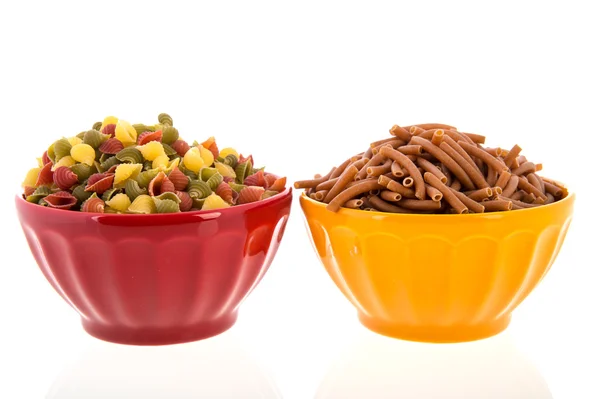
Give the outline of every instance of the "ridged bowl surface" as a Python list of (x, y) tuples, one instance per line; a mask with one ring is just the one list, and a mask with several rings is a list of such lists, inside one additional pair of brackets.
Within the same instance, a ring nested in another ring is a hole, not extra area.
[(259, 282), (269, 267), (280, 243), (291, 208), (292, 192), (288, 191), (262, 201), (214, 211), (203, 211), (174, 214), (133, 215), (97, 214), (56, 210), (29, 203), (17, 196), (16, 203), (19, 218), (33, 256), (44, 275), (57, 292), (81, 315), (84, 328), (92, 335), (104, 340), (129, 344), (150, 345), (167, 344), (197, 340), (221, 333), (234, 324), (240, 304)]
[(300, 201), (315, 250), (330, 276), (337, 286), (358, 311), (360, 321), (368, 328), (384, 335), (411, 340), (431, 342), (458, 342), (484, 338), (498, 333), (508, 326), (511, 313), (528, 295), (546, 274), (557, 256), (571, 222), (575, 196), (571, 193), (564, 199), (550, 205), (522, 210), (481, 214), (451, 215), (430, 215), (396, 214), (343, 209), (336, 213), (326, 210), (325, 205), (302, 195)]

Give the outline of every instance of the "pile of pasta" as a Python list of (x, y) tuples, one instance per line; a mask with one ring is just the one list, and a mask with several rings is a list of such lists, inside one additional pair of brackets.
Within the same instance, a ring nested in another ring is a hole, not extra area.
[(559, 183), (536, 174), (543, 166), (530, 161), (520, 153), (522, 149), (516, 144), (509, 150), (485, 147), (485, 136), (461, 132), (453, 126), (435, 123), (429, 123), (402, 127), (395, 124), (390, 130), (391, 137), (373, 142), (367, 150), (348, 159), (325, 175), (315, 175), (314, 179), (295, 182), (295, 187), (305, 189), (310, 198), (327, 204), (327, 209), (336, 213), (341, 207), (395, 213), (477, 213), (503, 211), (536, 207), (558, 201), (566, 196), (567, 190)]
[(91, 129), (69, 138), (62, 138), (54, 142), (38, 161), (38, 166), (29, 170), (23, 183), (24, 192), (23, 197), (29, 202), (53, 208), (98, 213), (115, 213), (136, 214), (169, 213), (225, 208), (236, 205), (254, 202), (273, 196), (285, 190), (287, 178), (265, 172), (263, 168), (255, 168), (252, 156), (245, 157), (232, 148), (218, 149), (214, 136), (203, 142), (190, 145), (180, 137), (171, 117), (165, 113), (158, 115), (158, 123), (152, 125), (132, 124), (112, 116), (106, 117), (103, 122), (96, 122)]

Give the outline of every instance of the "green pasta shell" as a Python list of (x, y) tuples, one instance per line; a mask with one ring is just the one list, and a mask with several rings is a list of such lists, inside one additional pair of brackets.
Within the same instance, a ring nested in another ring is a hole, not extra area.
[(205, 198), (192, 198), (193, 208), (201, 209), (205, 201)]
[(48, 147), (47, 152), (48, 157), (52, 160), (53, 163), (55, 163), (55, 158), (54, 143), (53, 143)]
[(62, 139), (56, 141), (54, 144), (55, 162), (57, 162), (62, 158), (70, 155), (70, 152), (72, 147), (68, 140), (66, 138), (62, 138)]
[(223, 163), (234, 168), (236, 167), (238, 162), (238, 158), (233, 154), (228, 154), (224, 159), (222, 162)]
[(201, 169), (199, 175), (201, 180), (206, 181), (204, 182), (208, 181), (209, 178), (215, 174), (218, 173), (217, 169), (212, 167), (206, 167)]
[(223, 182), (223, 177), (221, 174), (217, 172), (218, 173), (213, 174), (206, 182), (214, 192), (221, 182)]
[(153, 197), (157, 212), (158, 213), (176, 213), (180, 211), (178, 203), (172, 200), (167, 199), (163, 200), (160, 200), (155, 197)]
[(158, 116), (158, 122), (163, 125), (168, 126), (173, 126), (173, 120), (171, 116), (165, 113), (160, 113)]
[(140, 187), (139, 183), (136, 180), (132, 179), (128, 179), (125, 183), (125, 192), (128, 197), (132, 201), (140, 195), (148, 194), (147, 193), (147, 189), (145, 188)]
[(97, 147), (95, 150), (95, 158), (96, 160), (100, 159), (101, 156), (106, 154), (101, 152)]
[(72, 194), (76, 199), (77, 197), (77, 206), (79, 206), (85, 201), (92, 196), (92, 192), (85, 191), (85, 184), (82, 184), (77, 186), (73, 189)]
[(81, 183), (87, 179), (95, 172), (95, 168), (83, 163), (79, 163), (70, 167), (71, 171), (77, 175), (79, 183), (80, 182)]
[(247, 187), (247, 186), (243, 184), (233, 183), (235, 182), (230, 182), (229, 184), (232, 189), (238, 193), (243, 189)]
[(175, 192), (165, 192), (155, 197), (154, 198), (161, 200), (171, 200), (177, 203), (178, 205), (181, 201), (180, 199)]
[(179, 168), (185, 175), (191, 179), (196, 179), (198, 178), (198, 174), (186, 168), (180, 162)]
[(103, 193), (101, 199), (106, 202), (108, 201), (117, 194), (121, 193), (122, 191), (121, 189), (117, 188), (111, 188)]
[(102, 133), (96, 130), (89, 130), (85, 132), (84, 131), (83, 139), (83, 143), (87, 144), (96, 149), (111, 136), (103, 134)]
[(155, 127), (154, 126), (150, 126), (143, 124), (132, 124), (133, 127), (136, 131), (138, 135), (144, 132), (151, 132), (155, 131)]
[(169, 145), (165, 143), (162, 143), (162, 145), (164, 149), (165, 153), (167, 156), (178, 155), (178, 153)]
[(120, 163), (116, 156), (112, 156), (110, 157), (100, 164), (100, 168), (99, 172), (104, 172), (111, 168), (111, 167), (119, 164)]
[(115, 155), (103, 153), (98, 157), (98, 161), (101, 163), (114, 156)]
[(265, 199), (273, 196), (279, 194), (279, 192), (271, 190), (266, 190), (263, 194), (261, 198), (261, 199)]
[(102, 124), (104, 124), (100, 121), (93, 123), (92, 129), (95, 130), (100, 131), (101, 127), (102, 129)]
[(33, 203), (39, 203), (39, 201), (52, 193), (50, 188), (46, 186), (39, 186), (34, 192), (34, 193), (26, 198), (27, 201)]
[(179, 133), (177, 129), (171, 126), (165, 126), (162, 131), (163, 136), (162, 138), (162, 142), (167, 144), (171, 144), (179, 138)]
[(85, 133), (86, 132), (82, 132), (78, 134), (77, 133), (76, 137), (83, 140)]
[(244, 182), (245, 178), (251, 174), (252, 169), (252, 165), (250, 161), (246, 161), (238, 164), (235, 169), (236, 177), (236, 182), (240, 184)]
[(155, 169), (151, 169), (141, 172), (135, 179), (140, 187), (148, 187), (149, 184), (152, 179), (158, 175), (159, 171)]
[(116, 158), (122, 162), (126, 163), (141, 164), (144, 162), (144, 158), (141, 152), (137, 149), (133, 147), (127, 147), (120, 151), (116, 154)]
[(209, 185), (209, 184), (203, 181), (199, 180), (191, 180), (188, 186), (188, 194), (193, 198), (205, 198), (209, 196), (213, 191)]

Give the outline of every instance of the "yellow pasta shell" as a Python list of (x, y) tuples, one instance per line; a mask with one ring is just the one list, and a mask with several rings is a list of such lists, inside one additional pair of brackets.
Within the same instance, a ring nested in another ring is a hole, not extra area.
[(96, 153), (93, 147), (87, 144), (77, 144), (71, 148), (70, 154), (73, 159), (78, 162), (84, 163), (90, 166), (94, 164)]
[(168, 174), (172, 171), (179, 166), (180, 160), (180, 158), (179, 157), (169, 162), (168, 166), (165, 171), (166, 174)]
[(214, 193), (213, 193), (207, 197), (204, 201), (202, 208), (202, 210), (207, 210), (225, 208), (230, 207), (230, 205), (226, 202), (219, 196)]
[(113, 209), (123, 212), (124, 212), (130, 207), (131, 203), (130, 199), (129, 198), (126, 194), (120, 193), (115, 195), (110, 199), (110, 200), (106, 202), (106, 206), (107, 205)]
[(223, 176), (226, 177), (236, 178), (236, 174), (232, 167), (228, 165), (222, 163), (216, 162), (215, 165), (216, 170)]
[(157, 212), (156, 208), (155, 203), (151, 196), (147, 195), (139, 195), (131, 204), (126, 210), (132, 213), (145, 214), (155, 213)]
[(62, 166), (70, 167), (76, 164), (76, 161), (70, 156), (63, 156), (59, 161), (54, 164), (53, 165), (51, 169), (53, 171), (59, 167)]
[(166, 170), (169, 165), (169, 157), (163, 154), (164, 155), (160, 155), (153, 160), (152, 163), (152, 167), (153, 169)]
[(137, 148), (142, 154), (146, 160), (153, 161), (160, 156), (166, 155), (164, 148), (160, 142), (156, 141), (151, 141), (146, 144), (142, 146), (138, 146)]
[(80, 144), (84, 141), (78, 137), (74, 136), (67, 139), (71, 145), (72, 146), (76, 146), (74, 145)]
[(117, 117), (113, 116), (107, 116), (103, 121), (101, 126), (100, 131), (107, 125), (112, 124), (118, 124), (116, 123), (120, 120)]
[(35, 187), (41, 168), (37, 167), (30, 169), (27, 173), (25, 178), (22, 184), (22, 187)]
[(198, 146), (199, 152), (200, 150), (200, 155), (202, 158), (204, 162), (204, 166), (210, 167), (213, 164), (214, 160), (214, 156), (211, 151), (202, 146)]
[(236, 156), (236, 158), (239, 158), (239, 156), (238, 152), (234, 149), (230, 147), (226, 147), (228, 148), (224, 148), (219, 152), (219, 156), (224, 159), (227, 155), (232, 154)]
[(131, 178), (135, 178), (141, 171), (144, 165), (140, 164), (119, 164), (115, 171), (114, 184), (115, 186), (126, 181), (127, 179)]
[(116, 124), (115, 131), (115, 137), (125, 145), (125, 146), (136, 143), (137, 139), (137, 132), (133, 126), (128, 122), (123, 120), (119, 120)]
[(200, 150), (196, 147), (193, 147), (188, 150), (184, 156), (183, 162), (185, 167), (193, 172), (198, 173), (203, 166), (204, 166), (204, 162), (200, 154)]

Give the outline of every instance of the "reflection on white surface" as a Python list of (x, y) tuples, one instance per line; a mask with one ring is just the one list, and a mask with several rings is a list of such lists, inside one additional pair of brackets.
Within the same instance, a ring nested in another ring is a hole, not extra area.
[(458, 398), (465, 399), (552, 399), (551, 394), (544, 379), (534, 366), (516, 348), (506, 333), (484, 340), (461, 344), (424, 344), (395, 340), (364, 331), (354, 343), (337, 360), (327, 374), (316, 395), (316, 399), (351, 399), (366, 398), (389, 399), (393, 398), (418, 399)]
[(271, 380), (248, 355), (244, 353), (234, 335), (230, 331), (223, 334), (204, 341), (179, 345), (155, 347), (142, 347), (118, 345), (95, 340), (89, 346), (82, 357), (60, 375), (48, 393), (47, 398), (56, 399), (122, 399), (147, 399), (250, 398), (273, 399), (281, 397)]

